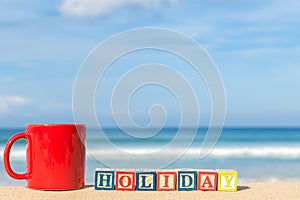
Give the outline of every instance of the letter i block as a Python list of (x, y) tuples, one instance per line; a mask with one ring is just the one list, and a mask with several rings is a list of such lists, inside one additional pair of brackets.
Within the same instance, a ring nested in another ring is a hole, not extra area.
[(197, 186), (197, 172), (196, 170), (192, 170), (186, 169), (188, 170), (178, 170), (177, 175), (177, 187), (178, 191), (189, 190), (196, 190)]
[(169, 170), (160, 170), (162, 171), (157, 171), (157, 179), (156, 190), (164, 190), (169, 191), (176, 190), (177, 177), (177, 173), (175, 171)]
[(156, 172), (154, 171), (148, 170), (139, 170), (137, 171), (136, 172), (136, 190), (149, 191), (155, 191), (156, 189)]
[(135, 171), (129, 170), (116, 170), (116, 180), (115, 189), (118, 190), (135, 190)]
[(233, 170), (225, 169), (219, 169), (218, 171), (217, 169), (218, 175), (218, 191), (237, 191), (238, 174), (237, 171)]
[(209, 191), (216, 191), (217, 189), (217, 179), (218, 173), (216, 171), (212, 170), (199, 170), (198, 173), (198, 181), (197, 188), (198, 190)]
[(97, 168), (95, 171), (95, 189), (98, 190), (114, 190), (115, 176), (115, 171), (111, 169), (105, 169)]

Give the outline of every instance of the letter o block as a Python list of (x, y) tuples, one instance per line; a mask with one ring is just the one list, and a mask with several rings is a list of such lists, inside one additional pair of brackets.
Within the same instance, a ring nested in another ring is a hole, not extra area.
[(116, 173), (116, 180), (115, 189), (118, 190), (135, 190), (135, 172), (133, 171), (121, 171), (117, 170)]

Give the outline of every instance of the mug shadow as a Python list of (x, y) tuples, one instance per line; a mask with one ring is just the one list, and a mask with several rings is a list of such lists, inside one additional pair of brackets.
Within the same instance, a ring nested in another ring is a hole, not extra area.
[(87, 189), (95, 186), (93, 185), (85, 185), (83, 189)]

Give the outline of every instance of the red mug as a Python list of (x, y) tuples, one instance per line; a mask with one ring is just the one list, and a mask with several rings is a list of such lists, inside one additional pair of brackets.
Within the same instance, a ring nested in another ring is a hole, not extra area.
[[(4, 150), (4, 165), (7, 172), (12, 178), (19, 179), (26, 179), (27, 181), (28, 188), (43, 190), (66, 190), (79, 189), (84, 187), (85, 154), (86, 126), (82, 124), (30, 124), (26, 126), (26, 131), (16, 134), (9, 139)], [(14, 142), (21, 138), (26, 138), (26, 164), (27, 170), (24, 174), (19, 174), (13, 171), (10, 165), (9, 157), (11, 148)]]

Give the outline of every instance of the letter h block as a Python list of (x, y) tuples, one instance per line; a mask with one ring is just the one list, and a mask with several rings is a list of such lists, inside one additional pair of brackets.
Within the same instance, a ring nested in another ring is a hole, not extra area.
[(137, 170), (136, 173), (136, 190), (147, 191), (155, 191), (156, 189), (156, 171), (152, 170)]
[(217, 189), (217, 181), (218, 173), (216, 171), (212, 170), (198, 170), (198, 183), (197, 188), (198, 190), (209, 191), (216, 191)]
[(178, 179), (177, 183), (177, 187), (178, 191), (196, 190), (197, 188), (197, 171), (192, 169), (179, 169), (177, 172), (177, 179)]
[(232, 192), (237, 191), (238, 174), (237, 171), (228, 169), (219, 169), (217, 170), (218, 174), (218, 191), (228, 191)]
[(105, 169), (97, 168), (95, 171), (95, 189), (98, 190), (114, 190), (115, 180), (115, 171), (111, 169)]
[(118, 190), (135, 190), (135, 182), (136, 175), (135, 171), (131, 170), (116, 170), (116, 180), (115, 189)]
[(170, 170), (160, 170), (156, 172), (157, 176), (157, 179), (156, 190), (161, 191), (161, 190), (170, 191), (176, 190), (177, 176), (177, 175), (176, 171)]

